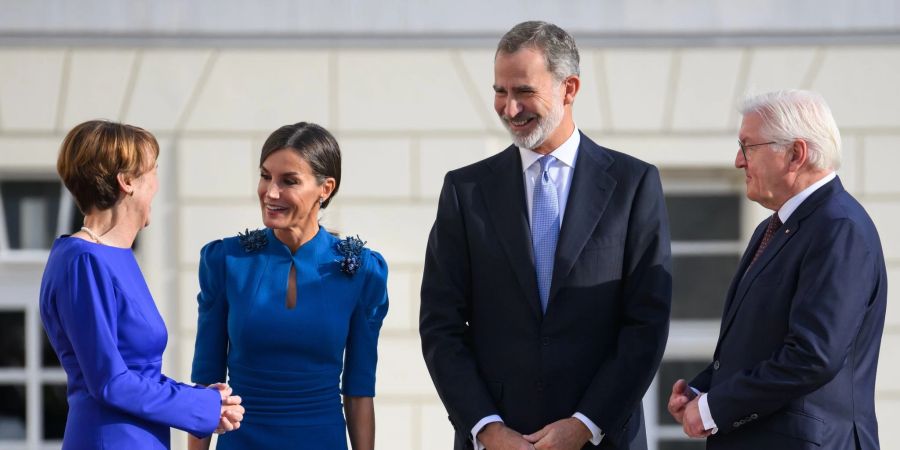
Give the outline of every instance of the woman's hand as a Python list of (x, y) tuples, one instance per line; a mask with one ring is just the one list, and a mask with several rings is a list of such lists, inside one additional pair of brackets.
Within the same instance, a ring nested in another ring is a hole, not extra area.
[(219, 424), (214, 433), (221, 434), (238, 429), (240, 427), (240, 423), (243, 419), (244, 409), (241, 405), (241, 398), (235, 395), (231, 395), (232, 389), (226, 383), (217, 383), (209, 386), (209, 388), (218, 390), (222, 398), (221, 415)]

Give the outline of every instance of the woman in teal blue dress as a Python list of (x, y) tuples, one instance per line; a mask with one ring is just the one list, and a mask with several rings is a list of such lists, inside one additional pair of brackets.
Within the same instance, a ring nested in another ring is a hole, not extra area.
[[(377, 338), (388, 306), (386, 287), (387, 267), (381, 255), (364, 247), (358, 238), (337, 239), (318, 224), (318, 212), (329, 204), (339, 188), (341, 156), (337, 142), (327, 130), (315, 124), (303, 122), (278, 128), (265, 142), (260, 157), (259, 201), (265, 228), (210, 242), (201, 251), (198, 331), (191, 379), (199, 385), (225, 381), (226, 373), (231, 387), (241, 395), (246, 412), (240, 430), (219, 437), (217, 450), (251, 449), (346, 450), (348, 433), (353, 450), (371, 450), (374, 446), (374, 394)], [(209, 448), (209, 439), (188, 438), (191, 450)]]

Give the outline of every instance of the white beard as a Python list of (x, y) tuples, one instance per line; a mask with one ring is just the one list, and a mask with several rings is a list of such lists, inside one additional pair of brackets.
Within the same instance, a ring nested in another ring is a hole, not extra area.
[(561, 99), (561, 95), (555, 95), (553, 107), (547, 116), (536, 118), (537, 126), (529, 133), (525, 135), (517, 135), (511, 128), (509, 122), (510, 118), (506, 116), (501, 117), (501, 121), (504, 126), (509, 132), (513, 142), (517, 147), (527, 149), (533, 149), (541, 145), (559, 126), (563, 118), (565, 111)]

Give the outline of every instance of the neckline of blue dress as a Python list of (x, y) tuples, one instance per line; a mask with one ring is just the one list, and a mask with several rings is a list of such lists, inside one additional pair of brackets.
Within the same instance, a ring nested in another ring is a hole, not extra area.
[(83, 245), (91, 248), (107, 250), (115, 252), (126, 252), (132, 253), (132, 248), (127, 248), (112, 246), (107, 244), (103, 244), (79, 238), (66, 234), (58, 236), (53, 245), (61, 245), (65, 243), (73, 243), (76, 245)]
[(324, 244), (330, 234), (320, 225), (316, 234), (308, 241), (300, 245), (295, 252), (291, 252), (290, 248), (275, 235), (273, 229), (266, 227), (266, 233), (270, 240), (270, 245), (274, 245), (275, 248), (282, 248), (293, 257), (296, 257), (308, 253), (316, 253), (319, 248)]

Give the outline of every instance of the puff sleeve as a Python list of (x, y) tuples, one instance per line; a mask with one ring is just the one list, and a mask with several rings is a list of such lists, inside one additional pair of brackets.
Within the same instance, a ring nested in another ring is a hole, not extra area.
[(199, 269), (199, 279), (200, 291), (197, 297), (198, 305), (198, 322), (191, 378), (195, 383), (207, 385), (225, 381), (228, 346), (229, 341), (227, 329), (228, 307), (225, 291), (225, 246), (223, 241), (217, 240), (205, 245), (201, 251), (201, 257)]
[(375, 374), (377, 362), (377, 344), (380, 330), (388, 309), (387, 276), (388, 269), (385, 261), (379, 253), (369, 250), (366, 256), (365, 271), (359, 275), (366, 275), (360, 298), (352, 315), (345, 353), (345, 361), (342, 379), (342, 393), (347, 396), (366, 397), (375, 397)]

